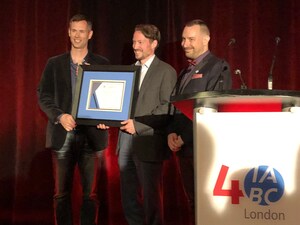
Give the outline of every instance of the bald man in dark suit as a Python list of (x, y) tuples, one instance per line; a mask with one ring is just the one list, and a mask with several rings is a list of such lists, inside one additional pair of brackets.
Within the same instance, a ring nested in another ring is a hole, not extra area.
[[(208, 45), (210, 38), (210, 33), (208, 28), (204, 21), (200, 20), (192, 20), (186, 24), (182, 33), (182, 40), (181, 44), (189, 63), (188, 67), (182, 70), (178, 78), (173, 94), (174, 95), (186, 94), (205, 91), (221, 90), (230, 89), (232, 84), (230, 69), (228, 63), (224, 60), (217, 57), (210, 52)], [(194, 213), (194, 181), (193, 136), (193, 122), (178, 110), (176, 110), (173, 121), (169, 127), (168, 132), (168, 145), (172, 151), (174, 151), (178, 157), (180, 172), (185, 192), (191, 207), (191, 220), (195, 220)]]

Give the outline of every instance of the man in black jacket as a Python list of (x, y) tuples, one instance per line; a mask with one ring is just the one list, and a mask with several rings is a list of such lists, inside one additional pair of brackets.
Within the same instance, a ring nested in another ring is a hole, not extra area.
[(50, 58), (47, 63), (38, 87), (38, 97), (40, 106), (47, 116), (48, 120), (46, 142), (46, 147), (52, 150), (53, 171), (55, 182), (54, 204), (55, 212), (55, 217), (57, 225), (72, 225), (72, 213), (71, 196), (74, 170), (77, 163), (80, 172), (83, 195), (83, 201), (81, 209), (81, 225), (93, 225), (97, 223), (96, 219), (98, 210), (97, 191), (97, 182), (98, 164), (101, 153), (107, 146), (107, 131), (97, 129), (96, 126), (77, 126), (75, 120), (71, 115), (72, 101), (74, 96), (77, 74), (79, 65), (83, 64), (87, 65), (92, 64), (108, 64), (108, 60), (101, 56), (92, 53), (88, 51), (88, 42), (91, 38), (93, 34), (91, 21), (85, 15), (77, 14), (71, 18), (68, 32), (71, 43), (71, 48), (70, 52)]
[[(211, 53), (208, 46), (210, 38), (210, 34), (209, 29), (203, 20), (192, 20), (185, 25), (182, 35), (182, 40), (181, 44), (189, 63), (188, 67), (181, 71), (174, 91), (173, 95), (194, 93), (195, 92), (230, 89), (232, 84), (231, 76), (228, 63), (223, 60), (218, 58)], [(193, 126), (192, 121), (179, 111), (176, 110), (173, 121), (169, 129), (168, 142), (169, 148), (173, 151), (177, 153), (183, 185), (188, 199), (191, 206), (192, 216), (194, 220), (194, 180), (193, 147)]]

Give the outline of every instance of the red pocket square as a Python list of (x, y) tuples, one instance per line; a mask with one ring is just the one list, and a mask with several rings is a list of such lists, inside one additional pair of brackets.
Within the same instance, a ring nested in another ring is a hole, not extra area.
[(192, 79), (196, 79), (204, 77), (203, 76), (203, 74), (194, 74), (193, 76), (192, 74)]

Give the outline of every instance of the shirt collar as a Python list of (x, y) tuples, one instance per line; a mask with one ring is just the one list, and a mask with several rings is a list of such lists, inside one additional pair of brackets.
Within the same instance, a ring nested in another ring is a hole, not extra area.
[(143, 66), (147, 66), (145, 67), (149, 68), (155, 57), (155, 55), (152, 56), (142, 65), (140, 61), (138, 61), (134, 64), (136, 65)]
[[(88, 52), (85, 57), (84, 57), (82, 62), (81, 65), (89, 65), (88, 60), (89, 62), (89, 52)], [(71, 64), (76, 65), (78, 64), (76, 63), (74, 63), (71, 56), (71, 52), (70, 55), (70, 60)]]
[(199, 56), (194, 60), (192, 60), (196, 63), (194, 64), (198, 64), (211, 52), (208, 50)]

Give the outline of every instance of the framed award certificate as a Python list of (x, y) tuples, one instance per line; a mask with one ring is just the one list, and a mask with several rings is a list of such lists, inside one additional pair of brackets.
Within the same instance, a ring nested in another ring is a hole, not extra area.
[(121, 126), (120, 122), (128, 119), (133, 118), (138, 89), (140, 66), (130, 65), (83, 65), (79, 67), (72, 110), (72, 114), (78, 125), (96, 125), (101, 123), (110, 126)]

